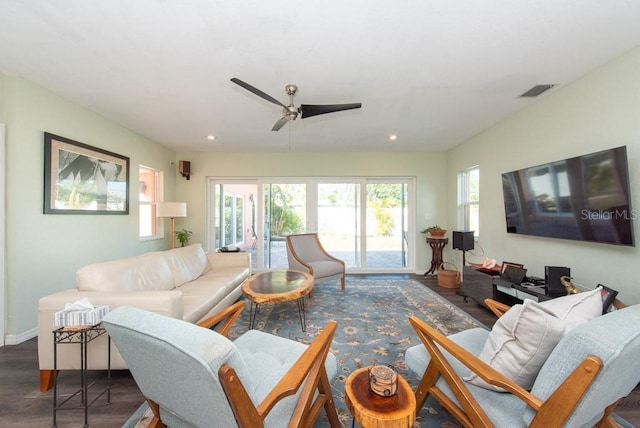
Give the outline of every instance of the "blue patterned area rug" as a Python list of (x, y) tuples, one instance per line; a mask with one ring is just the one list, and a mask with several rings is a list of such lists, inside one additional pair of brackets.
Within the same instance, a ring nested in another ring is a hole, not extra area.
[[(302, 332), (296, 302), (288, 302), (262, 305), (256, 319), (255, 329), (309, 344), (329, 320), (337, 320), (338, 326), (331, 349), (338, 361), (338, 376), (332, 382), (334, 398), (342, 425), (350, 428), (352, 418), (344, 402), (345, 379), (356, 369), (378, 363), (392, 365), (415, 389), (420, 379), (412, 373), (404, 363), (404, 352), (408, 348), (420, 342), (408, 321), (409, 315), (416, 315), (446, 335), (474, 327), (484, 327), (477, 320), (415, 280), (377, 279), (347, 279), (345, 291), (341, 290), (339, 281), (326, 282), (315, 287), (313, 299), (306, 299), (306, 332)], [(414, 428), (429, 427), (457, 427), (461, 425), (430, 396), (424, 407), (419, 411)], [(249, 328), (249, 306), (247, 306), (231, 331), (230, 338), (235, 339)], [(143, 427), (149, 414), (141, 416), (148, 407), (144, 404), (125, 426)], [(323, 411), (315, 427), (329, 426)]]
[[(415, 280), (348, 279), (345, 290), (341, 291), (339, 280), (316, 285), (312, 299), (306, 299), (306, 332), (302, 332), (296, 304), (292, 302), (262, 305), (256, 319), (255, 328), (260, 330), (307, 344), (311, 342), (328, 320), (337, 320), (338, 326), (331, 349), (338, 361), (338, 375), (332, 383), (333, 393), (340, 419), (344, 426), (351, 426), (351, 416), (344, 402), (344, 389), (346, 378), (356, 369), (378, 363), (392, 365), (415, 389), (420, 379), (413, 374), (404, 363), (404, 352), (408, 348), (420, 342), (408, 321), (409, 315), (416, 315), (446, 335), (474, 327), (484, 327), (480, 322)], [(452, 427), (461, 426), (430, 396), (424, 408), (420, 410), (414, 427)], [(233, 339), (247, 331), (249, 324), (249, 307), (246, 308), (229, 335)], [(320, 420), (316, 427), (328, 426), (328, 422)]]

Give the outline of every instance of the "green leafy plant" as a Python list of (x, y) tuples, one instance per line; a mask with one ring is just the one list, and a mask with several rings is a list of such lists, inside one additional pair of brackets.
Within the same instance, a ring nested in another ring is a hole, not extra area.
[(430, 227), (429, 227), (421, 231), (420, 233), (427, 234), (429, 234), (435, 231), (439, 231), (444, 230), (444, 229), (437, 225), (435, 225)]
[(182, 248), (188, 244), (190, 236), (191, 236), (193, 232), (185, 229), (182, 229), (178, 231), (175, 231), (175, 235), (178, 240), (181, 244)]

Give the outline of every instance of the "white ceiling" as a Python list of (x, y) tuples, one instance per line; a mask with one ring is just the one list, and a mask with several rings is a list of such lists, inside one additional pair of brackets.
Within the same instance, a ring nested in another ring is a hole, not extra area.
[[(517, 97), (536, 84), (560, 84), (540, 97), (548, 96), (572, 81), (640, 44), (640, 1), (566, 0), (326, 0), (320, 1), (224, 0), (0, 0), (0, 73), (21, 76), (175, 150), (194, 151), (437, 151), (448, 149), (536, 101)], [(235, 76), (288, 105), (284, 86), (290, 82), (299, 86), (295, 105), (362, 102), (362, 109), (328, 114), (288, 123), (279, 133), (270, 129), (281, 116), (281, 109), (229, 81)], [(217, 136), (213, 143), (205, 138), (207, 133)], [(400, 137), (393, 143), (387, 138), (392, 133)]]

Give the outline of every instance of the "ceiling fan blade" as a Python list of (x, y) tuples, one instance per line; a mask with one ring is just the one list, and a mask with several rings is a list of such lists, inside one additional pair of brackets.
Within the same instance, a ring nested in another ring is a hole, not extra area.
[(260, 97), (272, 103), (286, 108), (286, 106), (276, 99), (258, 89), (247, 83), (241, 80), (236, 78), (229, 79), (238, 85)]
[(323, 114), (337, 112), (346, 110), (355, 109), (361, 108), (362, 104), (360, 103), (352, 103), (348, 104), (321, 105), (307, 105), (303, 104), (300, 106), (301, 118), (305, 118)]
[(289, 120), (285, 117), (282, 117), (275, 123), (272, 129), (272, 131), (279, 131), (288, 121)]

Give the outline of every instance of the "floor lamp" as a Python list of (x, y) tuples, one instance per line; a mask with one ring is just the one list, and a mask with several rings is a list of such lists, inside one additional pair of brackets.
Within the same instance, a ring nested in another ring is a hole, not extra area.
[(187, 216), (187, 209), (186, 202), (161, 202), (157, 203), (156, 210), (156, 218), (169, 218), (170, 222), (170, 248), (173, 249), (175, 241), (174, 222), (175, 218), (181, 218)]

